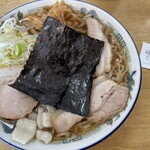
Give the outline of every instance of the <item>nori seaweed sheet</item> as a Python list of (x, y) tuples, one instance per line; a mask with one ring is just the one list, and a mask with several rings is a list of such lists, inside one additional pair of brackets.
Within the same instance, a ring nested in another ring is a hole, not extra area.
[(31, 96), (37, 100), (41, 103), (46, 104), (57, 107), (70, 112), (83, 116), (87, 116), (89, 112), (90, 102), (90, 97), (92, 82), (92, 76), (99, 61), (103, 46), (104, 46), (104, 42), (91, 38), (86, 35), (76, 31), (72, 29), (61, 23), (55, 19), (48, 17), (44, 24), (42, 29), (38, 37), (35, 45), (33, 51), (32, 51), (26, 64), (20, 75), (12, 85), (10, 86), (23, 92)]
[[(97, 57), (97, 53), (94, 53), (93, 55), (94, 50), (92, 48), (92, 51), (89, 51), (87, 52), (85, 57), (83, 57), (87, 60), (83, 60), (84, 63), (80, 69), (71, 76), (69, 84), (64, 96), (63, 95), (63, 99), (57, 105), (58, 107), (62, 109), (73, 113), (82, 115), (87, 116), (89, 111), (90, 101), (90, 97), (92, 85), (92, 76), (91, 76), (95, 70), (95, 63), (96, 65), (98, 60), (99, 62), (99, 57)], [(94, 57), (95, 59), (92, 58)], [(93, 56), (94, 55), (96, 56)]]

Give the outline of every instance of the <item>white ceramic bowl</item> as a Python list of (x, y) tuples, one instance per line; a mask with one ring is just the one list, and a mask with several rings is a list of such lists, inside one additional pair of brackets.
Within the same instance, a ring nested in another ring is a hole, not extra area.
[[(113, 29), (116, 36), (119, 40), (122, 46), (127, 50), (128, 54), (128, 60), (130, 67), (130, 73), (134, 72), (135, 73), (133, 77), (135, 83), (131, 92), (131, 96), (132, 98), (128, 100), (128, 103), (126, 109), (113, 118), (112, 120), (102, 125), (90, 132), (84, 135), (77, 137), (76, 139), (60, 141), (61, 142), (54, 142), (48, 145), (46, 145), (36, 142), (32, 142), (26, 145), (22, 145), (18, 143), (11, 140), (11, 135), (5, 133), (0, 123), (0, 139), (4, 141), (10, 145), (15, 147), (19, 149), (34, 150), (63, 150), (82, 149), (86, 149), (86, 148), (98, 143), (102, 141), (112, 134), (115, 130), (117, 130), (126, 119), (132, 110), (134, 106), (138, 96), (140, 89), (142, 76), (141, 67), (139, 56), (135, 45), (133, 40), (128, 32), (115, 18), (105, 11), (97, 7), (87, 3), (79, 1), (71, 0), (65, 0), (66, 3), (71, 4), (71, 5), (74, 9), (92, 13), (96, 15), (97, 15), (97, 17), (108, 25), (112, 26)], [(21, 13), (25, 14), (23, 15), (35, 12), (41, 7), (54, 4), (57, 0), (42, 0), (40, 1), (36, 1), (20, 6), (9, 12), (0, 18), (0, 22), (1, 22), (13, 15), (17, 14), (19, 10)]]

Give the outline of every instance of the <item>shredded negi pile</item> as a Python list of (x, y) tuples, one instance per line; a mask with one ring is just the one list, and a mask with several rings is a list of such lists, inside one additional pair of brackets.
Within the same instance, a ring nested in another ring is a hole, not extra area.
[(0, 67), (8, 66), (13, 65), (21, 65), (25, 64), (32, 50), (36, 40), (37, 36), (37, 34), (31, 35), (27, 32), (27, 30), (25, 26), (20, 26), (17, 24), (17, 20), (15, 18), (11, 18), (7, 20), (6, 20), (0, 28)]

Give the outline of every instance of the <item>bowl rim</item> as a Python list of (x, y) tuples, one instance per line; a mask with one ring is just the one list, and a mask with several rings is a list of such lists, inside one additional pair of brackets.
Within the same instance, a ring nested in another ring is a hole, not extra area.
[[(140, 67), (139, 71), (140, 69), (140, 78), (138, 90), (136, 97), (132, 106), (130, 110), (123, 120), (120, 122), (118, 126), (116, 126), (116, 128), (107, 135), (105, 136), (101, 139), (95, 142), (92, 143), (94, 144), (91, 144), (80, 149), (80, 150), (84, 150), (92, 147), (98, 144), (106, 139), (111, 135), (118, 129), (121, 127), (121, 126), (129, 116), (131, 113), (133, 109), (134, 108), (138, 98), (140, 92), (142, 80), (142, 69), (141, 62), (138, 50), (134, 40), (131, 35), (122, 23), (111, 14), (107, 11), (103, 9), (102, 8), (88, 2), (86, 2), (82, 0), (71, 0), (74, 1), (79, 1), (79, 2), (88, 4), (94, 6), (95, 8), (100, 9), (105, 12), (105, 13), (109, 15), (123, 27), (130, 37), (135, 47), (139, 62)], [(43, 1), (41, 0), (35, 1), (37, 0), (34, 0), (34, 1), (23, 4), (18, 6), (13, 9), (12, 9), (0, 17), (0, 21), (1, 19), (2, 18), (8, 14), (12, 12), (18, 8), (22, 7), (29, 4), (39, 2), (37, 1)], [(12, 147), (16, 148), (20, 150), (26, 150), (28, 149), (24, 149), (17, 146), (11, 143), (0, 137), (0, 140), (4, 141), (6, 143)]]

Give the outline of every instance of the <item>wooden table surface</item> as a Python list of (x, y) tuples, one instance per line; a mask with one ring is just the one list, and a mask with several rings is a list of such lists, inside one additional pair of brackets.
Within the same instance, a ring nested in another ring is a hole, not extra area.
[[(104, 141), (89, 149), (92, 150), (150, 150), (150, 70), (143, 69), (143, 78), (142, 85), (139, 97), (135, 107), (130, 115), (123, 125), (111, 136)], [(82, 0), (91, 3), (105, 10), (110, 13), (114, 16), (125, 26), (132, 36), (140, 53), (141, 50), (142, 42), (150, 42), (150, 0)], [(8, 11), (24, 3), (32, 1), (33, 0), (0, 0), (0, 16), (4, 14)], [(0, 150), (14, 150), (14, 149), (2, 142), (0, 142)]]

